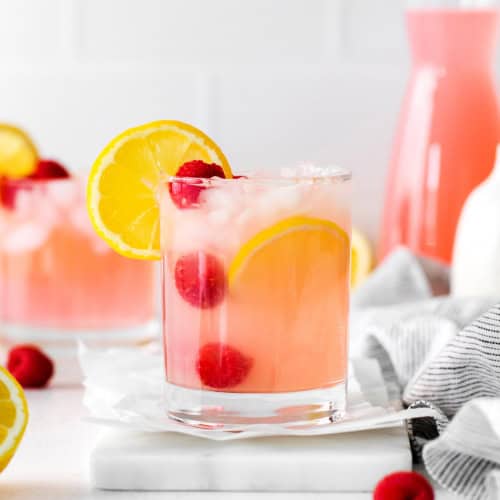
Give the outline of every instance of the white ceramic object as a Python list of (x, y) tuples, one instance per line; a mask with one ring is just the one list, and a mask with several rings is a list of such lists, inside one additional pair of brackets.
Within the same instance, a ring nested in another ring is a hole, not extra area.
[(500, 144), (497, 148), (496, 161), (494, 168), (490, 176), (471, 193), (465, 203), (459, 220), (455, 241), (451, 275), (451, 286), (452, 294), (456, 296), (477, 296), (500, 297)]
[(378, 481), (387, 474), (399, 470), (411, 470), (412, 465), (411, 454), (405, 425), (395, 428), (374, 430), (331, 436), (301, 437), (273, 437), (244, 440), (217, 442), (196, 437), (169, 433), (146, 433), (114, 430), (105, 434), (91, 455), (90, 463), (91, 483), (96, 488), (118, 490), (155, 490), (172, 491), (176, 490), (233, 491), (289, 491), (371, 492)]

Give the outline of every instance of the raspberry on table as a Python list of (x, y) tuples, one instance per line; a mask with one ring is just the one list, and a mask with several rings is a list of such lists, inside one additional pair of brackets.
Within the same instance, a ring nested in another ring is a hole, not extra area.
[(7, 368), (23, 388), (39, 388), (44, 387), (48, 383), (54, 372), (54, 365), (51, 359), (37, 347), (32, 345), (20, 345), (11, 349), (8, 355)]
[(373, 497), (374, 500), (434, 500), (434, 493), (432, 487), (425, 477), (415, 472), (404, 471), (395, 472), (386, 476), (379, 481), (375, 489)]

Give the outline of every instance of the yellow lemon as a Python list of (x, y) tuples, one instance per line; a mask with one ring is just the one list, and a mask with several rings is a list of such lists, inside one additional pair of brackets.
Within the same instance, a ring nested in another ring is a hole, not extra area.
[[(338, 268), (345, 267), (349, 246), (349, 238), (346, 232), (333, 222), (328, 220), (304, 216), (294, 216), (283, 220), (259, 232), (243, 245), (233, 259), (230, 265), (228, 275), (229, 286), (232, 286), (236, 281), (248, 283), (265, 275), (277, 268), (288, 270), (283, 264), (289, 257), (293, 265), (293, 272), (296, 277), (307, 274), (310, 270), (311, 263), (324, 256), (328, 259), (338, 260)], [(281, 283), (286, 283), (286, 276), (282, 276)], [(237, 278), (244, 273), (244, 279)], [(299, 269), (302, 262), (304, 269)]]
[(38, 158), (38, 154), (36, 148), (27, 133), (13, 125), (0, 123), (0, 177), (4, 176), (9, 178), (16, 179), (26, 177), (35, 171)]
[(127, 130), (111, 141), (100, 154), (91, 169), (87, 190), (87, 207), (92, 222), (98, 234), (118, 253), (131, 258), (153, 260), (160, 258), (159, 211), (157, 192), (162, 174), (175, 175), (182, 164), (194, 160), (201, 160), (210, 163), (216, 163), (221, 166), (227, 178), (233, 177), (228, 162), (219, 147), (204, 133), (192, 126), (178, 121), (164, 120), (150, 123)]
[(373, 252), (370, 244), (366, 237), (361, 232), (355, 228), (352, 229), (351, 246), (351, 286), (354, 287), (360, 284), (368, 276), (372, 269), (373, 265)]
[(10, 461), (16, 450), (24, 433), (28, 419), (28, 409), (26, 400), (23, 389), (14, 378), (7, 370), (0, 366), (0, 472), (4, 469)]
[[(284, 392), (320, 386), (326, 380), (340, 380), (345, 376), (346, 362), (346, 336), (349, 295), (349, 263), (350, 247), (348, 233), (332, 221), (308, 216), (293, 216), (280, 221), (253, 235), (237, 252), (228, 268), (228, 293), (231, 304), (227, 328), (227, 332), (237, 332), (237, 345), (249, 346), (254, 358), (259, 360), (261, 371), (253, 375), (253, 390), (264, 391), (271, 379), (275, 390)], [(329, 361), (315, 363), (311, 359)]]

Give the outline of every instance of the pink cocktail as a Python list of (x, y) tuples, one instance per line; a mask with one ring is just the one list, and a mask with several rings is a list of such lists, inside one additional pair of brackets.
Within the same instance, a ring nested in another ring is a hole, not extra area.
[[(463, 204), (472, 190), (487, 177), (493, 166), (496, 147), (500, 137), (500, 114), (497, 99), (493, 66), (499, 12), (497, 8), (488, 8), (489, 1), (454, 2), (441, 0), (430, 2), (422, 0), (410, 2), (413, 7), (406, 14), (413, 61), (413, 69), (402, 109), (389, 172), (379, 255), (384, 256), (394, 247), (401, 244), (408, 246), (416, 253), (450, 262), (457, 223)], [(428, 8), (429, 3), (438, 7)]]
[(257, 422), (321, 422), (341, 416), (345, 409), (345, 387), (347, 368), (347, 345), (350, 245), (349, 175), (342, 171), (329, 169), (290, 170), (287, 176), (272, 178), (208, 179), (168, 178), (168, 187), (161, 194), (161, 231), (163, 259), (163, 298), (166, 369), (166, 389), (169, 415), (185, 422), (199, 424), (241, 425)]
[(10, 343), (27, 341), (47, 345), (56, 351), (79, 334), (83, 340), (88, 339), (102, 344), (144, 339), (150, 334), (155, 315), (154, 284), (154, 270), (151, 263), (130, 260), (116, 254), (95, 234), (87, 214), (83, 181), (76, 179), (37, 180), (24, 179), (20, 181), (3, 181), (0, 209), (0, 337)]

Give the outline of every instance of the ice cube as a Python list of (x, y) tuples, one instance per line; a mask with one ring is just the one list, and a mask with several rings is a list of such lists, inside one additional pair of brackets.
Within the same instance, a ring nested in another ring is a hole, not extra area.
[(213, 210), (208, 214), (208, 221), (215, 226), (221, 226), (223, 227), (231, 222), (231, 215), (228, 210), (223, 208), (219, 209)]
[(36, 209), (34, 206), (33, 209), (34, 213), (33, 222), (49, 230), (62, 222), (61, 211), (52, 203), (45, 197), (40, 197), (40, 200), (36, 202)]
[(80, 193), (83, 189), (83, 186), (73, 181), (63, 180), (65, 181), (49, 182), (46, 187), (47, 194), (52, 202), (57, 206), (61, 208), (69, 208), (79, 201)]
[(31, 191), (24, 189), (20, 189), (16, 191), (15, 202), (15, 211), (17, 216), (23, 217), (30, 216), (36, 209), (36, 205), (34, 199), (33, 193)]
[(28, 252), (33, 251), (41, 247), (45, 243), (51, 231), (42, 225), (33, 221), (17, 225), (3, 235), (1, 245), (4, 252), (9, 254)]
[(73, 208), (69, 214), (69, 218), (72, 225), (79, 231), (86, 235), (90, 236), (94, 236), (95, 232), (91, 223), (89, 217), (87, 210), (84, 204), (79, 204)]
[(294, 167), (286, 167), (280, 169), (280, 176), (286, 178), (324, 178), (331, 177), (346, 173), (345, 170), (335, 165), (319, 166), (313, 164), (309, 162), (305, 162)]

